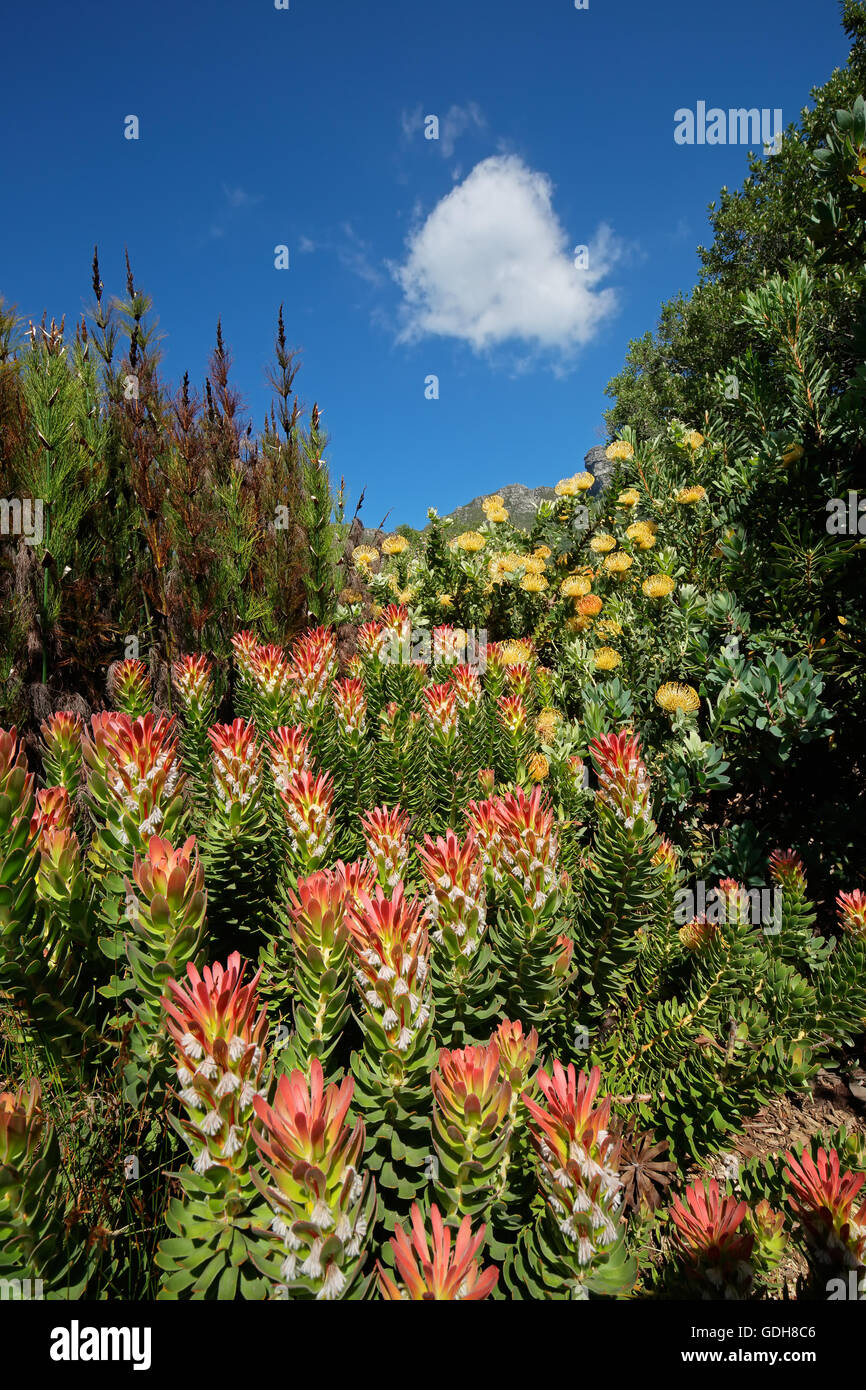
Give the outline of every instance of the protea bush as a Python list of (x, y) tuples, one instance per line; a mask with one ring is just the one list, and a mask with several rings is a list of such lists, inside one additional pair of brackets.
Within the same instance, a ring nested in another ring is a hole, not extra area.
[(616, 1163), (614, 1138), (609, 1129), (611, 1098), (595, 1103), (600, 1084), (599, 1069), (577, 1073), (573, 1063), (566, 1068), (556, 1060), (551, 1075), (540, 1069), (537, 1080), (543, 1099), (537, 1101), (527, 1094), (523, 1098), (528, 1110), (540, 1192), (544, 1201), (544, 1210), (511, 1253), (510, 1279), (526, 1281), (536, 1296), (586, 1298), (590, 1290), (624, 1297), (634, 1281), (635, 1267), (626, 1250), (625, 1230), (621, 1217), (621, 1182)]
[(253, 1133), (267, 1177), (255, 1179), (273, 1214), (271, 1227), (281, 1246), (279, 1255), (258, 1256), (260, 1267), (285, 1286), (291, 1298), (314, 1298), (327, 1301), (360, 1296), (365, 1291), (360, 1278), (367, 1256), (367, 1241), (376, 1208), (375, 1186), (362, 1166), (366, 1127), (359, 1117), (350, 1130), (346, 1120), (355, 1085), (350, 1077), (325, 1088), (321, 1063), (314, 1057), (306, 1074), (298, 1070), (279, 1078), (272, 1105), (259, 1096), (254, 1103), (258, 1125)]
[(80, 715), (69, 712), (58, 712), (49, 717), (41, 726), (41, 752), (44, 772), (47, 784), (65, 787), (72, 797), (76, 796), (80, 788), (82, 768), (82, 752), (81, 741), (83, 725)]
[(722, 1192), (714, 1178), (707, 1186), (696, 1183), (686, 1189), (683, 1200), (675, 1196), (670, 1213), (674, 1229), (674, 1243), (680, 1257), (684, 1274), (700, 1297), (733, 1299), (747, 1297), (752, 1287), (753, 1269), (751, 1259), (756, 1237), (744, 1226), (748, 1204)]
[(433, 1203), (430, 1213), (432, 1240), (428, 1235), (421, 1209), (413, 1202), (411, 1209), (411, 1241), (399, 1225), (390, 1241), (395, 1268), (393, 1277), (379, 1264), (379, 1280), (382, 1297), (394, 1301), (464, 1300), (479, 1301), (489, 1297), (497, 1285), (499, 1271), (494, 1267), (481, 1268), (481, 1253), (484, 1245), (485, 1225), (481, 1225), (473, 1236), (470, 1217), (464, 1217), (455, 1234), (445, 1223), (437, 1206)]

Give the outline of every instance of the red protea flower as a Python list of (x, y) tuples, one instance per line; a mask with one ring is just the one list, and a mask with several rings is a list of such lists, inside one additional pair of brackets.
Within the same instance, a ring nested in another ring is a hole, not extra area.
[(390, 1243), (394, 1252), (398, 1281), (394, 1279), (378, 1264), (380, 1288), (383, 1298), (398, 1301), (463, 1300), (478, 1301), (488, 1297), (497, 1284), (498, 1270), (491, 1266), (481, 1271), (477, 1257), (486, 1233), (486, 1226), (482, 1225), (476, 1235), (472, 1236), (470, 1217), (464, 1217), (457, 1233), (453, 1254), (451, 1232), (444, 1224), (437, 1205), (431, 1205), (432, 1253), (429, 1247), (423, 1216), (416, 1202), (411, 1207), (412, 1238), (410, 1242), (401, 1226), (397, 1226)]
[(261, 781), (260, 755), (254, 725), (239, 718), (229, 724), (219, 724), (212, 727), (208, 734), (212, 749), (212, 776), (217, 800), (223, 810), (223, 815), (233, 823), (243, 819), (246, 809), (254, 806), (260, 793)]
[(203, 654), (185, 656), (173, 665), (172, 674), (174, 687), (180, 697), (182, 708), (194, 717), (200, 711), (208, 712), (212, 709), (214, 701), (213, 680), (213, 665), (210, 659)]
[(590, 751), (597, 768), (600, 783), (599, 798), (630, 829), (639, 818), (648, 821), (651, 816), (648, 775), (643, 761), (640, 740), (636, 737), (623, 734), (605, 734), (591, 742)]
[(0, 729), (0, 854), (13, 846), (7, 842), (14, 837), (18, 842), (14, 847), (19, 850), (25, 841), (32, 837), (31, 822), (34, 804), (33, 796), (34, 776), (28, 770), (23, 740), (19, 741), (16, 727), (8, 731)]
[(333, 700), (337, 726), (340, 737), (354, 747), (358, 745), (366, 726), (366, 716), (367, 710), (363, 680), (350, 678), (335, 682), (333, 689)]
[(769, 870), (771, 879), (784, 888), (798, 890), (805, 890), (806, 882), (804, 867), (800, 856), (793, 850), (784, 850), (776, 849), (771, 855), (769, 861)]
[(668, 877), (675, 874), (679, 865), (679, 855), (677, 849), (667, 837), (661, 837), (651, 861), (654, 866), (663, 867)]
[(242, 673), (242, 680), (248, 688), (248, 712), (262, 730), (288, 724), (294, 717), (297, 685), (294, 668), (290, 664), (282, 647), (275, 645), (257, 646), (250, 656), (248, 667)]
[(207, 903), (203, 870), (197, 853), (195, 837), (189, 837), (177, 851), (167, 840), (152, 836), (143, 855), (136, 855), (133, 864), (133, 878), (138, 893), (134, 895), (128, 878), (126, 883), (135, 935), (128, 943), (127, 950), (134, 980), (139, 991), (138, 1012), (141, 1025), (149, 1032), (158, 1026), (160, 1001), (167, 974), (181, 972), (196, 955), (203, 931)]
[(307, 731), (300, 725), (282, 726), (270, 732), (267, 746), (274, 783), (278, 791), (285, 791), (294, 777), (303, 772), (312, 772), (313, 761)]
[(527, 711), (523, 700), (519, 695), (501, 696), (498, 701), (498, 715), (501, 725), (512, 738), (518, 738), (526, 732), (527, 726)]
[(73, 809), (67, 789), (63, 786), (51, 786), (36, 792), (36, 808), (31, 820), (31, 831), (34, 836), (38, 836), (41, 850), (46, 848), (48, 835), (53, 831), (71, 829), (73, 820)]
[(466, 664), (458, 664), (451, 675), (451, 683), (454, 690), (459, 711), (469, 714), (474, 713), (479, 707), (482, 697), (482, 690), (481, 681), (477, 670)]
[(430, 730), (435, 742), (445, 748), (453, 747), (458, 731), (459, 718), (456, 692), (452, 685), (445, 684), (438, 684), (427, 687), (422, 693)]
[(62, 711), (51, 715), (41, 726), (42, 742), (41, 749), (44, 773), (50, 784), (64, 786), (71, 793), (76, 792), (80, 782), (82, 758), (81, 738), (83, 729), (83, 722), (78, 714)]
[(384, 634), (381, 624), (372, 621), (364, 624), (358, 629), (357, 638), (358, 652), (362, 661), (381, 661), (383, 657), (383, 648)]
[(485, 792), (488, 797), (492, 795), (495, 785), (495, 770), (492, 768), (484, 768), (478, 770), (477, 776), (480, 787)]
[(335, 633), (330, 629), (319, 627), (304, 634), (295, 641), (292, 656), (292, 665), (295, 681), (297, 707), (300, 718), (312, 722), (317, 716), (336, 673), (337, 666)]
[(151, 709), (151, 692), (150, 679), (145, 664), (138, 659), (130, 658), (117, 663), (111, 671), (111, 695), (117, 708), (134, 719), (144, 715)]
[[(152, 834), (172, 835), (182, 810), (183, 777), (174, 720), (148, 714), (134, 720), (125, 714), (103, 713), (91, 717), (91, 735), (83, 734), (82, 745), (87, 772), (88, 794), (100, 821), (112, 831), (112, 838), (141, 851)], [(110, 856), (111, 846), (105, 843)]]
[(406, 900), (402, 883), (397, 883), (390, 901), (379, 886), (374, 897), (359, 892), (357, 903), (350, 907), (347, 919), (356, 951), (356, 977), (372, 1021), (384, 1037), (388, 1050), (407, 1056), (424, 1036), (430, 1013), (428, 968), (429, 964), (429, 940), (421, 902), (416, 899)]
[(392, 810), (385, 806), (379, 806), (361, 817), (361, 821), (369, 858), (374, 867), (379, 884), (386, 890), (392, 889), (402, 881), (408, 865), (410, 847), (408, 841), (409, 815), (398, 806)]
[(805, 1146), (798, 1163), (791, 1151), (786, 1151), (787, 1167), (784, 1174), (794, 1191), (788, 1197), (789, 1203), (801, 1222), (811, 1247), (823, 1262), (858, 1267), (866, 1263), (866, 1200), (855, 1210), (855, 1201), (866, 1179), (866, 1174), (842, 1171), (837, 1151), (818, 1148), (817, 1165)]
[(534, 1027), (525, 1035), (522, 1022), (503, 1019), (493, 1034), (491, 1040), (497, 1047), (500, 1059), (500, 1074), (509, 1080), (515, 1097), (526, 1085), (537, 1054), (539, 1040), (537, 1031)]
[(480, 946), (486, 924), (486, 894), (484, 881), (483, 862), (475, 834), (470, 828), (463, 843), (449, 828), (444, 838), (425, 836), (424, 846), (417, 846), (418, 857), (429, 888), (427, 907), (433, 942), (445, 949), (452, 961), (473, 956)]
[(530, 1130), (539, 1165), (539, 1177), (543, 1194), (565, 1244), (580, 1270), (588, 1271), (596, 1259), (608, 1253), (617, 1242), (621, 1183), (615, 1160), (615, 1142), (609, 1132), (610, 1097), (594, 1105), (600, 1082), (599, 1068), (578, 1075), (572, 1063), (566, 1070), (555, 1060), (552, 1075), (539, 1069), (537, 1080), (547, 1105), (537, 1102), (528, 1091), (522, 1096), (531, 1118)]
[(499, 881), (499, 864), (503, 844), (502, 831), (498, 817), (499, 798), (489, 798), (479, 802), (474, 800), (470, 801), (465, 813), (467, 821), (476, 835), (485, 866), (485, 872), (493, 885)]
[(513, 699), (519, 699), (525, 702), (530, 695), (532, 684), (532, 669), (526, 662), (520, 662), (506, 667), (506, 680), (509, 696)]
[(431, 1079), (434, 1102), (433, 1135), (440, 1166), (439, 1182), (455, 1212), (472, 1215), (488, 1206), (495, 1194), (495, 1183), (510, 1133), (512, 1091), (510, 1082), (501, 1075), (499, 1050), (492, 1040), (487, 1046), (472, 1046), (457, 1050), (442, 1049)]
[(260, 972), (247, 984), (243, 983), (246, 968), (237, 952), (230, 954), (225, 968), (217, 962), (200, 973), (194, 964), (187, 964), (187, 985), (169, 979), (167, 996), (161, 1001), (168, 1016), (167, 1027), (176, 1049), (175, 1060), (180, 1099), (188, 1115), (184, 1125), (195, 1157), (194, 1170), (202, 1175), (215, 1166), (228, 1168), (246, 1185), (251, 1154), (250, 1123), (264, 1067), (267, 1020), (265, 1009), (258, 1010), (257, 986)]
[(836, 902), (839, 923), (842, 930), (852, 935), (866, 939), (866, 893), (856, 889), (849, 893), (841, 892), (837, 895)]
[(290, 1286), (299, 1285), (320, 1300), (339, 1299), (347, 1290), (357, 1268), (375, 1197), (372, 1188), (366, 1203), (369, 1180), (358, 1172), (365, 1141), (365, 1124), (359, 1118), (351, 1131), (345, 1122), (355, 1084), (350, 1077), (325, 1089), (321, 1063), (313, 1058), (308, 1079), (299, 1069), (280, 1077), (272, 1106), (261, 1095), (255, 1099), (256, 1116), (261, 1126), (253, 1132), (261, 1159), (273, 1183), (256, 1182), (270, 1203), (274, 1216), (272, 1227), (283, 1243), (286, 1253), (280, 1273)]
[(334, 837), (335, 829), (332, 807), (334, 791), (333, 779), (330, 774), (313, 775), (310, 771), (294, 774), (280, 795), (286, 820), (291, 855), (297, 872), (308, 872), (320, 866), (327, 857)]
[(340, 861), (336, 866), (343, 879), (347, 898), (351, 904), (357, 904), (361, 894), (372, 894), (376, 881), (376, 869), (367, 858), (345, 864)]
[(400, 604), (389, 604), (382, 615), (381, 658), (393, 664), (409, 664), (411, 649), (411, 623), (407, 606)]
[(750, 1288), (752, 1276), (750, 1261), (755, 1237), (749, 1232), (737, 1234), (747, 1214), (747, 1204), (731, 1196), (722, 1196), (717, 1180), (711, 1179), (708, 1188), (696, 1183), (685, 1190), (685, 1203), (675, 1196), (669, 1213), (675, 1226), (674, 1240), (689, 1270), (719, 1290), (724, 1286), (729, 1293)]
[(242, 678), (251, 681), (253, 674), (253, 660), (259, 646), (258, 640), (253, 633), (247, 630), (243, 630), (232, 637), (231, 642), (238, 671)]
[(555, 902), (558, 871), (558, 841), (555, 833), (553, 812), (543, 795), (542, 788), (538, 784), (528, 796), (521, 788), (496, 802), (496, 815), (500, 830), (502, 847), (497, 867), (498, 881), (531, 917)]

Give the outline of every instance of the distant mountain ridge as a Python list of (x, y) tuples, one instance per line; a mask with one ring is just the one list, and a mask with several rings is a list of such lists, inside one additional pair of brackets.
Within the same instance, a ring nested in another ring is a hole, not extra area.
[[(483, 502), (491, 495), (501, 496), (513, 524), (520, 529), (531, 529), (539, 502), (555, 498), (555, 488), (541, 486), (533, 488), (520, 484), (510, 484), (481, 495), (448, 514), (448, 519), (467, 530), (484, 522)], [(615, 465), (606, 458), (606, 446), (594, 446), (585, 454), (584, 467), (594, 475), (596, 481), (588, 495), (596, 496), (605, 490)]]

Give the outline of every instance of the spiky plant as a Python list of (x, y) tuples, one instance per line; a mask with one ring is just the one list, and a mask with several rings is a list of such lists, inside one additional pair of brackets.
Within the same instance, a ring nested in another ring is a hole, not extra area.
[(785, 1177), (792, 1190), (788, 1195), (788, 1201), (802, 1229), (813, 1266), (823, 1277), (841, 1271), (856, 1270), (859, 1278), (866, 1274), (866, 1200), (856, 1206), (856, 1200), (866, 1180), (866, 1175), (843, 1170), (837, 1150), (819, 1148), (816, 1161), (804, 1146), (799, 1160), (788, 1150)]
[(572, 1063), (566, 1069), (556, 1060), (551, 1075), (540, 1069), (537, 1079), (546, 1105), (525, 1094), (523, 1100), (529, 1111), (542, 1208), (533, 1226), (526, 1228), (510, 1251), (505, 1273), (511, 1288), (524, 1288), (531, 1297), (585, 1299), (590, 1292), (615, 1297), (625, 1297), (634, 1283), (637, 1268), (626, 1250), (626, 1233), (621, 1221), (622, 1186), (615, 1162), (615, 1142), (609, 1127), (610, 1097), (594, 1105), (600, 1082), (599, 1069), (577, 1074)]
[(215, 719), (217, 699), (212, 662), (204, 655), (184, 657), (173, 666), (172, 671), (174, 689), (180, 706), (181, 720), (179, 739), (187, 772), (190, 779), (197, 823), (201, 825), (205, 821), (208, 801), (209, 771), (211, 748), (208, 732)]
[(126, 952), (134, 995), (129, 1046), (132, 1056), (126, 1072), (127, 1094), (134, 1103), (140, 1103), (142, 1092), (154, 1074), (164, 1083), (163, 1066), (167, 1044), (161, 1029), (163, 992), (167, 979), (181, 977), (190, 963), (199, 963), (202, 951), (207, 904), (204, 876), (194, 837), (190, 837), (178, 850), (156, 835), (149, 841), (146, 856), (135, 856), (132, 883), (127, 879), (128, 919), (130, 923)]
[(364, 1297), (369, 1281), (362, 1278), (367, 1241), (376, 1214), (376, 1186), (361, 1168), (365, 1143), (365, 1124), (359, 1117), (350, 1131), (345, 1121), (355, 1088), (351, 1077), (325, 1088), (321, 1063), (313, 1057), (307, 1073), (296, 1070), (279, 1078), (272, 1105), (259, 1095), (255, 1102), (257, 1125), (253, 1133), (268, 1180), (256, 1174), (254, 1181), (274, 1214), (271, 1227), (279, 1242), (279, 1254), (261, 1251), (258, 1265), (272, 1280), (282, 1282), (290, 1299), (334, 1300)]
[(351, 1069), (356, 1081), (356, 1096), (370, 1127), (369, 1165), (374, 1172), (392, 1225), (396, 1210), (403, 1210), (429, 1175), (425, 1170), (433, 1156), (429, 1136), (429, 1074), (436, 1052), (432, 1031), (432, 998), (429, 971), (429, 939), (421, 901), (405, 897), (402, 883), (397, 883), (389, 899), (379, 885), (373, 895), (359, 888), (346, 916), (354, 944), (354, 971), (361, 1007), (358, 1018), (364, 1039), (363, 1051), (352, 1055)]
[(42, 743), (40, 748), (46, 785), (64, 786), (72, 798), (77, 796), (81, 784), (82, 756), (81, 740), (83, 728), (81, 717), (76, 713), (61, 711), (52, 715), (41, 724)]
[(475, 833), (470, 829), (461, 843), (452, 830), (435, 840), (428, 834), (417, 855), (428, 887), (427, 908), (433, 946), (431, 956), (433, 994), (436, 1006), (437, 1032), (440, 1040), (462, 1045), (485, 1035), (485, 1023), (498, 1012), (501, 1002), (496, 993), (497, 978), (491, 950), (486, 940), (486, 897), (482, 857)]
[(713, 1178), (707, 1186), (698, 1182), (685, 1189), (684, 1201), (675, 1196), (669, 1213), (674, 1227), (673, 1242), (686, 1283), (701, 1298), (741, 1299), (748, 1297), (752, 1287), (754, 1273), (751, 1259), (755, 1237), (747, 1230), (741, 1231), (747, 1212), (747, 1203), (721, 1194), (718, 1182)]
[(412, 1236), (411, 1243), (402, 1226), (397, 1226), (390, 1242), (396, 1267), (393, 1277), (379, 1263), (379, 1290), (384, 1299), (394, 1301), (468, 1300), (479, 1301), (489, 1297), (497, 1285), (499, 1272), (493, 1265), (481, 1270), (479, 1256), (484, 1243), (486, 1229), (483, 1224), (472, 1234), (470, 1217), (464, 1217), (457, 1231), (452, 1254), (452, 1234), (435, 1204), (431, 1206), (432, 1250), (421, 1209), (413, 1202), (410, 1213)]
[(145, 664), (137, 658), (127, 658), (116, 665), (112, 670), (110, 686), (112, 700), (117, 710), (127, 715), (133, 720), (144, 716), (152, 711), (152, 696), (150, 680)]
[(237, 718), (231, 725), (216, 725), (208, 731), (212, 750), (210, 812), (203, 860), (209, 892), (209, 923), (212, 936), (219, 946), (233, 944), (241, 932), (258, 936), (268, 921), (276, 887), (276, 866), (268, 837), (268, 808), (263, 792), (263, 773), (255, 726)]
[(510, 1081), (502, 1076), (499, 1050), (494, 1040), (485, 1047), (470, 1047), (460, 1050), (442, 1049), (431, 1080), (434, 1101), (433, 1122), (433, 1142), (438, 1160), (437, 1195), (445, 1215), (469, 1216), (473, 1219), (486, 1214), (496, 1195), (495, 1184), (509, 1142), (512, 1094)]
[(159, 1298), (265, 1298), (272, 1288), (271, 1281), (260, 1273), (252, 1257), (276, 1242), (262, 1227), (268, 1216), (252, 1178), (257, 1154), (252, 1132), (255, 1099), (267, 1099), (265, 1088), (267, 1017), (257, 998), (258, 973), (245, 985), (245, 965), (236, 951), (229, 957), (225, 969), (218, 961), (201, 972), (190, 962), (184, 982), (168, 980), (168, 993), (162, 1000), (172, 1047), (182, 1117), (170, 1116), (172, 1125), (188, 1145), (192, 1159), (178, 1174), (183, 1196), (171, 1199), (165, 1215), (170, 1236), (160, 1242), (155, 1260), (162, 1273)]

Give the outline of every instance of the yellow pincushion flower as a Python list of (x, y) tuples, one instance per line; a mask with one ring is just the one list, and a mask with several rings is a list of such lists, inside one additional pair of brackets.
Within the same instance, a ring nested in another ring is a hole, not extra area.
[(506, 508), (498, 508), (488, 511), (486, 514), (488, 521), (492, 523), (501, 523), (506, 522), (509, 518), (509, 514)]
[(403, 535), (393, 535), (385, 538), (382, 544), (382, 553), (389, 556), (403, 553), (408, 547), (408, 541)]
[(615, 549), (617, 544), (615, 537), (607, 533), (600, 533), (589, 540), (590, 547), (595, 553), (603, 554), (611, 551)]
[(531, 574), (538, 575), (543, 574), (545, 567), (545, 561), (540, 557), (534, 555), (530, 555), (523, 558), (523, 564), (527, 574)]
[(532, 658), (532, 644), (530, 640), (522, 639), (512, 639), (502, 642), (499, 648), (499, 657), (502, 663), (507, 666), (525, 664)]
[(678, 504), (685, 505), (693, 505), (703, 500), (706, 496), (706, 491), (704, 487), (700, 485), (693, 485), (682, 489), (678, 492), (675, 499)]
[(525, 591), (531, 593), (540, 593), (545, 591), (548, 586), (548, 581), (543, 575), (530, 572), (526, 574), (520, 582), (520, 587)]
[(510, 573), (515, 571), (523, 565), (523, 557), (515, 552), (507, 552), (502, 558), (502, 563), (506, 571)]
[(573, 481), (578, 493), (591, 490), (595, 482), (595, 478), (593, 474), (588, 471), (581, 471), (574, 475)]
[(695, 430), (691, 430), (684, 437), (684, 441), (689, 448), (693, 451), (697, 450), (705, 441), (704, 436)]
[(474, 553), (484, 549), (486, 542), (484, 536), (476, 531), (467, 531), (456, 537), (452, 544), (456, 548), (469, 553)]
[(632, 507), (636, 505), (640, 502), (640, 494), (635, 488), (629, 488), (620, 493), (617, 500), (617, 505), (628, 507)]
[(618, 552), (607, 556), (604, 562), (604, 567), (607, 572), (613, 574), (623, 574), (633, 565), (633, 558), (629, 555), (623, 552)]
[(597, 626), (597, 632), (604, 637), (617, 637), (622, 635), (623, 629), (619, 621), (610, 618), (600, 620)]
[(531, 755), (528, 761), (528, 770), (530, 778), (536, 782), (544, 781), (549, 775), (549, 763), (547, 758), (540, 752), (536, 752)]
[(583, 576), (575, 575), (569, 575), (564, 579), (560, 585), (560, 592), (563, 597), (581, 597), (589, 593), (591, 589), (591, 581)]
[(566, 622), (566, 628), (571, 632), (582, 632), (588, 629), (592, 624), (592, 617), (582, 615), (569, 618)]
[(605, 450), (606, 458), (610, 461), (629, 460), (633, 458), (634, 454), (634, 450), (632, 445), (625, 441), (615, 441)]
[(608, 646), (605, 646), (598, 649), (595, 653), (594, 659), (596, 670), (609, 671), (616, 669), (621, 663), (621, 656), (616, 650)]
[(509, 572), (501, 556), (493, 556), (488, 563), (488, 573), (491, 583), (495, 585), (503, 583), (506, 579)]
[(578, 613), (585, 617), (594, 617), (602, 610), (603, 602), (599, 595), (589, 594), (575, 601), (575, 607)]
[(561, 497), (572, 497), (577, 495), (579, 490), (576, 484), (575, 477), (569, 477), (558, 481), (554, 489), (555, 495)]
[(549, 743), (552, 738), (561, 719), (560, 713), (551, 707), (540, 712), (535, 722), (535, 730), (543, 740)]
[(410, 603), (416, 595), (416, 590), (411, 586), (397, 592), (397, 602), (404, 605)]
[(539, 545), (533, 553), (534, 557), (541, 559), (542, 561), (546, 561), (552, 554), (552, 550), (547, 545)]
[(698, 709), (700, 701), (697, 691), (691, 686), (677, 682), (665, 682), (658, 690), (655, 697), (657, 703), (668, 713), (682, 712), (692, 713)]
[(379, 558), (379, 552), (375, 548), (364, 545), (354, 547), (352, 554), (353, 561), (357, 568), (361, 569), (371, 567)]
[(445, 593), (438, 594), (438, 604), (444, 609), (452, 607), (454, 601), (452, 595)]
[(642, 583), (642, 592), (649, 598), (656, 599), (669, 597), (675, 588), (675, 582), (672, 577), (666, 574), (659, 573), (650, 576)]
[(504, 498), (498, 493), (484, 499), (481, 505), (485, 513), (492, 510), (498, 510), (504, 507)]

